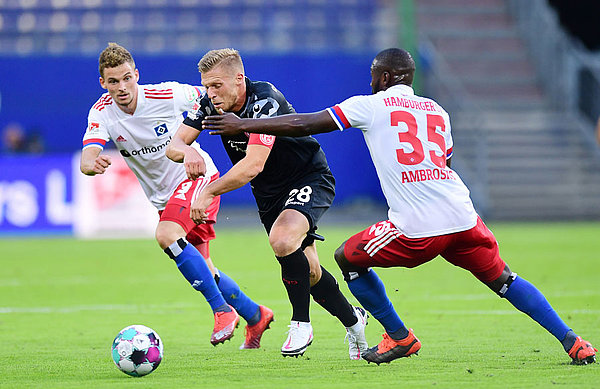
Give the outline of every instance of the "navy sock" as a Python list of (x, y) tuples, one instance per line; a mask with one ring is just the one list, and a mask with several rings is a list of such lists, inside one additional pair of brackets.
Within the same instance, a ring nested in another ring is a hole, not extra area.
[(286, 289), (292, 308), (292, 321), (310, 322), (309, 307), (310, 309), (310, 267), (307, 259), (300, 247), (294, 253), (281, 257), (277, 257), (281, 267), (282, 280)]
[(518, 275), (508, 288), (504, 295), (507, 300), (519, 310), (527, 314), (558, 339), (561, 343), (565, 338), (570, 329), (556, 313), (542, 293), (533, 285)]
[(176, 262), (179, 270), (192, 286), (195, 289), (202, 293), (214, 312), (223, 311), (231, 311), (218, 288), (211, 272), (203, 257), (195, 247), (187, 242), (184, 238), (180, 238), (170, 246), (163, 251)]
[(240, 288), (234, 280), (221, 271), (218, 270), (215, 277), (217, 285), (227, 303), (233, 307), (238, 313), (241, 316), (247, 321), (248, 325), (255, 325), (260, 319), (259, 305), (257, 304), (242, 292)]
[(409, 335), (408, 330), (394, 309), (391, 302), (387, 296), (384, 285), (376, 273), (371, 268), (367, 273), (347, 282), (349, 288), (352, 293), (358, 300), (364, 308), (368, 310), (383, 326), (387, 333), (394, 339), (402, 339)]
[(565, 336), (565, 337), (561, 342), (565, 351), (568, 353), (575, 343), (577, 336), (572, 330), (569, 330)]

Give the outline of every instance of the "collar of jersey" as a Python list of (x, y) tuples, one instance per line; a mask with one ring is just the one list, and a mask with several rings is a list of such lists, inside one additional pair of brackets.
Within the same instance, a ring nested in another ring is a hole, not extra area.
[(138, 83), (138, 88), (137, 105), (133, 115), (139, 114), (144, 106), (145, 106), (146, 102), (145, 92), (144, 92), (146, 85), (139, 85)]
[(414, 95), (414, 91), (412, 87), (407, 85), (402, 84), (398, 84), (388, 88), (388, 90), (391, 89), (400, 90), (402, 95)]

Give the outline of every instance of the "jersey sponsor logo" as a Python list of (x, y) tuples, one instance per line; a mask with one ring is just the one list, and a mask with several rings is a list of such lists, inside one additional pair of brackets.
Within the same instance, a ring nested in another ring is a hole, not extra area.
[(98, 132), (99, 130), (100, 124), (95, 122), (90, 122), (86, 131), (86, 132), (93, 133)]
[(247, 142), (241, 141), (228, 140), (227, 142), (230, 147), (235, 150), (239, 152), (246, 153)]
[(279, 104), (276, 100), (271, 97), (266, 97), (268, 98), (260, 100), (255, 102), (252, 108), (252, 118), (258, 118), (262, 116), (274, 116), (280, 108)]
[(401, 173), (402, 183), (407, 183), (427, 181), (434, 180), (456, 180), (453, 170), (439, 169), (438, 168), (432, 169), (427, 169), (419, 169)]
[(201, 108), (201, 105), (198, 98), (197, 98), (192, 107), (187, 113), (187, 117), (191, 119), (192, 120), (197, 120), (199, 116), (198, 117), (198, 112), (199, 112)]
[(166, 123), (162, 123), (155, 127), (154, 128), (155, 133), (160, 137), (168, 132), (168, 129)]
[(192, 86), (188, 85), (185, 85), (183, 89), (185, 98), (188, 102), (191, 102), (198, 98), (202, 93), (202, 91), (201, 87)]
[(273, 144), (275, 140), (275, 136), (271, 135), (264, 134), (260, 134), (260, 140), (264, 145), (269, 146)]
[(150, 154), (163, 151), (163, 149), (172, 141), (170, 136), (165, 142), (160, 144), (156, 146), (145, 146), (139, 149), (132, 150), (130, 151), (122, 149), (123, 150), (119, 150), (121, 155), (124, 157), (129, 157)]
[(127, 140), (121, 135), (120, 135), (116, 138), (116, 142), (127, 142)]

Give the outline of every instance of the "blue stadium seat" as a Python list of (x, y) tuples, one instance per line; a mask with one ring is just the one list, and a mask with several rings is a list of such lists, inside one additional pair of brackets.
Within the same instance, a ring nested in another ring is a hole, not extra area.
[(5, 0), (0, 11), (0, 54), (38, 55), (53, 54), (87, 55), (100, 49), (109, 41), (118, 41), (139, 54), (183, 54), (223, 46), (233, 46), (242, 51), (263, 52), (300, 50), (315, 51), (347, 50), (354, 51), (370, 51), (382, 36), (396, 37), (395, 3), (368, 0), (156, 0)]

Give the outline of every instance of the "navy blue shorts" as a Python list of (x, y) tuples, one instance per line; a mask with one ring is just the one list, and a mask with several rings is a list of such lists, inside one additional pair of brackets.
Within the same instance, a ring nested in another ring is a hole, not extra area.
[(313, 239), (323, 240), (323, 238), (313, 232), (316, 231), (318, 222), (327, 209), (331, 206), (335, 196), (335, 179), (330, 171), (312, 173), (299, 179), (278, 197), (264, 198), (256, 198), (259, 211), (259, 216), (268, 234), (269, 233), (275, 221), (284, 209), (293, 209), (298, 211), (305, 215), (309, 222), (310, 228), (308, 235), (313, 237)]

